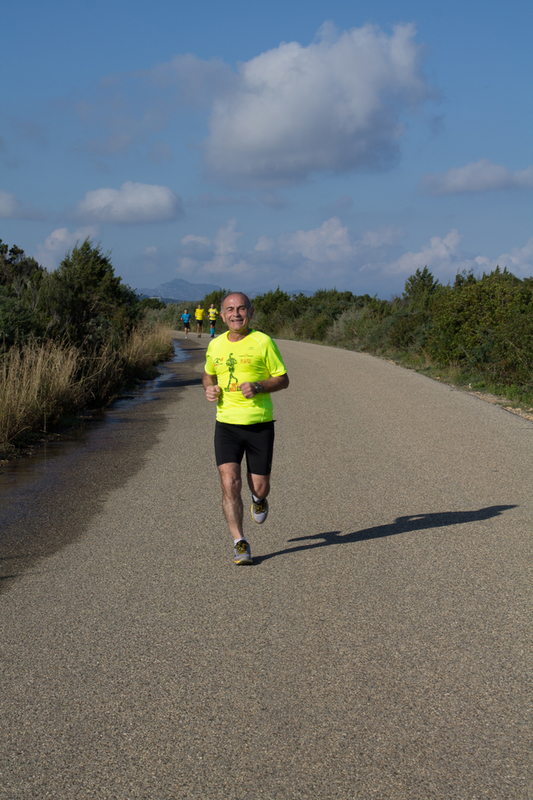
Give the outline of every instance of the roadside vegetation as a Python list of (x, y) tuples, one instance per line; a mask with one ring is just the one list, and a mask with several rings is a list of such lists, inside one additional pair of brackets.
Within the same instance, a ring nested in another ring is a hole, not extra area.
[[(458, 274), (452, 284), (442, 286), (425, 266), (408, 278), (401, 296), (388, 301), (365, 295), (360, 296), (335, 290), (320, 290), (309, 296), (302, 294), (290, 295), (279, 289), (252, 298), (255, 309), (254, 326), (275, 338), (307, 341), (364, 352), (385, 358), (434, 378), (482, 393), (500, 396), (516, 404), (533, 405), (533, 278), (519, 279), (504, 267), (476, 277), (472, 272)], [(173, 319), (178, 325), (181, 308), (169, 306), (159, 314), (166, 321), (174, 313)], [(204, 298), (203, 308), (213, 301), (219, 307), (224, 290)]]
[(10, 247), (0, 241), (0, 457), (7, 457), (34, 439), (48, 433), (68, 417), (72, 418), (87, 406), (95, 408), (104, 406), (126, 386), (155, 374), (154, 365), (170, 357), (173, 351), (170, 333), (160, 324), (151, 324), (146, 320), (147, 302), (140, 301), (136, 294), (115, 275), (110, 258), (88, 240), (68, 253), (56, 271), (49, 273), (17, 246)]
[(441, 285), (426, 267), (408, 278), (403, 295), (386, 302), (367, 295), (359, 296), (334, 290), (317, 292), (312, 297), (287, 295), (279, 289), (254, 298), (256, 326), (275, 337), (306, 340), (364, 352), (383, 357), (441, 380), (481, 392), (503, 395), (516, 403), (533, 404), (533, 278), (519, 279), (505, 268), (477, 277), (472, 273), (458, 274), (451, 285)]
[[(186, 307), (192, 315), (191, 326), (194, 335), (194, 311), (199, 301), (163, 304), (156, 299), (141, 299), (115, 275), (110, 258), (88, 240), (68, 253), (55, 272), (49, 273), (16, 246), (10, 248), (0, 241), (0, 456), (30, 437), (47, 432), (69, 415), (77, 415), (85, 407), (102, 407), (133, 381), (153, 375), (154, 365), (172, 355), (171, 329), (183, 329), (181, 315)], [(452, 284), (441, 285), (425, 266), (407, 279), (402, 295), (389, 300), (334, 290), (320, 290), (310, 296), (275, 290), (254, 297), (254, 326), (275, 338), (301, 340), (374, 354), (438, 379), (479, 392), (501, 396), (516, 404), (533, 405), (533, 278), (519, 279), (505, 268), (479, 276), (469, 273), (458, 274)], [(205, 311), (213, 302), (218, 310), (226, 289), (219, 289), (200, 300)], [(217, 334), (225, 330), (219, 316), (216, 323)]]

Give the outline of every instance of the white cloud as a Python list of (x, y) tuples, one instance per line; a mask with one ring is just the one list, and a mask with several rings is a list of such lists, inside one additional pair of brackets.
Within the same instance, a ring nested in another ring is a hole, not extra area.
[(318, 40), (305, 48), (296, 42), (285, 43), (241, 65), (236, 85), (215, 99), (210, 122), (210, 136), (205, 144), (206, 163), (211, 176), (229, 184), (264, 188), (286, 185), (303, 180), (314, 171), (347, 171), (359, 168), (379, 168), (388, 166), (398, 158), (398, 143), (403, 133), (401, 119), (404, 112), (415, 107), (433, 95), (420, 69), (421, 49), (414, 41), (415, 31), (413, 25), (397, 25), (390, 37), (375, 27), (369, 25), (338, 34), (325, 25)]
[(60, 228), (53, 231), (47, 238), (44, 243), (37, 246), (36, 260), (48, 270), (54, 270), (63, 259), (68, 251), (79, 242), (83, 242), (88, 238), (94, 239), (98, 233), (98, 229), (93, 226), (88, 226), (79, 228), (71, 233), (67, 228)]
[(472, 162), (462, 167), (452, 168), (441, 174), (429, 174), (422, 177), (421, 184), (422, 190), (430, 194), (437, 194), (470, 193), (512, 189), (533, 188), (533, 166), (523, 170), (512, 171), (501, 165), (496, 165), (485, 158), (476, 162)]
[(363, 231), (359, 238), (352, 237), (347, 229), (336, 216), (324, 221), (320, 227), (306, 231), (298, 231), (292, 234), (279, 236), (277, 244), (277, 258), (289, 257), (294, 270), (294, 277), (303, 281), (319, 281), (324, 285), (328, 285), (345, 283), (353, 287), (354, 275), (361, 271), (361, 265), (370, 257), (373, 263), (382, 263), (377, 260), (389, 252), (390, 247), (397, 245), (404, 235), (404, 230), (395, 226), (384, 226), (380, 228)]
[(22, 216), (22, 205), (14, 194), (0, 190), (0, 218), (6, 219), (11, 218), (16, 218)]
[(190, 234), (182, 238), (183, 249), (178, 262), (180, 275), (189, 280), (193, 277), (214, 280), (226, 285), (238, 275), (250, 287), (261, 286), (270, 283), (291, 281), (303, 286), (342, 284), (352, 286), (361, 264), (370, 257), (375, 261), (389, 252), (389, 248), (398, 244), (404, 234), (402, 230), (393, 226), (364, 231), (359, 238), (352, 237), (347, 227), (343, 226), (338, 218), (332, 217), (317, 228), (305, 231), (300, 230), (274, 238), (267, 235), (260, 235), (253, 250), (239, 250), (239, 241), (243, 233), (237, 230), (236, 220), (232, 219), (218, 230), (212, 239)]
[[(248, 266), (238, 253), (237, 243), (244, 233), (237, 231), (237, 221), (233, 218), (228, 221), (226, 225), (219, 228), (212, 241), (208, 238), (189, 234), (181, 240), (187, 252), (178, 259), (178, 272), (185, 277), (192, 274), (210, 275), (218, 279), (224, 274), (241, 274)], [(191, 250), (191, 245), (196, 247)], [(209, 251), (204, 250), (209, 246)], [(200, 253), (203, 247), (204, 252)]]
[(255, 248), (256, 252), (262, 252), (271, 251), (275, 248), (276, 244), (275, 240), (265, 235), (260, 236)]
[(369, 229), (362, 233), (360, 242), (363, 247), (371, 249), (376, 249), (397, 244), (401, 241), (404, 236), (404, 230), (396, 226), (383, 226), (376, 229)]
[(87, 192), (84, 199), (78, 203), (77, 216), (81, 219), (102, 223), (107, 222), (133, 224), (167, 221), (179, 218), (183, 214), (182, 201), (169, 187), (129, 182), (125, 182), (119, 190), (110, 188), (103, 188)]
[(494, 270), (497, 265), (502, 268), (507, 267), (510, 272), (521, 278), (528, 277), (533, 275), (533, 238), (531, 238), (523, 248), (514, 247), (510, 253), (504, 254), (493, 260), (490, 264), (490, 268)]
[[(430, 271), (438, 271), (439, 275), (450, 273), (450, 269), (454, 274), (465, 266), (465, 262), (460, 263), (458, 257), (458, 248), (463, 236), (454, 228), (445, 238), (436, 236), (432, 237), (428, 245), (423, 246), (419, 252), (407, 252), (395, 261), (382, 265), (383, 271), (389, 274), (411, 275), (418, 269), (423, 269), (426, 265)], [(373, 269), (377, 265), (364, 265), (363, 269)], [(469, 267), (472, 262), (467, 262)]]
[(41, 219), (42, 215), (35, 209), (28, 205), (23, 204), (14, 194), (6, 191), (0, 190), (0, 219)]
[(185, 245), (193, 243), (200, 244), (206, 246), (210, 246), (211, 242), (208, 237), (194, 236), (196, 235), (189, 234), (181, 239), (182, 244)]
[(471, 270), (477, 275), (494, 271), (498, 265), (501, 269), (505, 267), (517, 277), (523, 278), (533, 275), (533, 237), (523, 248), (515, 247), (509, 253), (505, 253), (494, 259), (482, 254), (470, 258), (459, 247), (465, 237), (453, 228), (444, 238), (435, 236), (417, 252), (410, 251), (393, 261), (374, 260), (365, 264), (359, 271), (364, 272), (372, 272), (375, 276), (380, 275), (383, 279), (388, 278), (393, 280), (399, 277), (407, 277), (426, 266), (438, 280), (445, 284), (453, 281), (457, 273)]
[(234, 188), (271, 189), (304, 181), (314, 172), (388, 168), (398, 160), (405, 116), (436, 94), (421, 70), (423, 49), (415, 40), (416, 33), (414, 25), (398, 24), (388, 34), (372, 24), (338, 33), (331, 25), (324, 25), (315, 40), (306, 47), (297, 42), (286, 42), (239, 65), (236, 71), (219, 60), (204, 61), (193, 54), (181, 54), (152, 68), (110, 76), (101, 82), (93, 97), (76, 105), (78, 118), (91, 132), (88, 140), (78, 148), (100, 157), (117, 157), (136, 147), (160, 164), (172, 159), (171, 143), (153, 142), (183, 111), (184, 104), (210, 111), (209, 131), (203, 150), (206, 173), (213, 179)]
[(332, 217), (323, 223), (320, 227), (306, 231), (300, 230), (292, 234), (280, 236), (278, 242), (281, 252), (291, 255), (298, 254), (308, 261), (320, 264), (334, 264), (339, 263), (352, 264), (365, 253), (378, 250), (398, 243), (404, 235), (403, 230), (395, 226), (391, 226), (367, 230), (362, 233), (359, 239), (352, 239), (346, 226), (336, 217)]
[(307, 231), (300, 230), (293, 234), (281, 236), (279, 241), (283, 251), (290, 255), (298, 253), (310, 261), (320, 263), (328, 263), (346, 261), (355, 256), (357, 252), (357, 247), (351, 243), (347, 227), (343, 227), (339, 218), (333, 217), (323, 223), (321, 227)]
[(219, 229), (214, 239), (216, 257), (223, 260), (237, 252), (237, 243), (240, 237), (244, 234), (236, 230), (237, 222), (234, 217), (224, 226)]
[(406, 232), (395, 225), (365, 230), (356, 236), (334, 216), (314, 229), (295, 231), (275, 238), (266, 234), (259, 236), (256, 245), (250, 250), (238, 247), (243, 233), (239, 230), (235, 219), (231, 219), (211, 237), (190, 234), (182, 238), (182, 249), (178, 262), (178, 274), (188, 280), (209, 280), (233, 289), (237, 284), (251, 291), (265, 291), (275, 285), (315, 289), (319, 286), (345, 288), (359, 293), (370, 292), (386, 298), (402, 291), (406, 278), (426, 266), (442, 284), (453, 282), (458, 272), (473, 270), (476, 275), (505, 267), (519, 277), (533, 275), (533, 237), (522, 248), (517, 247), (497, 258), (468, 254), (462, 250), (463, 235), (455, 228), (442, 237), (434, 236), (419, 249), (401, 253), (398, 248)]
[[(522, 278), (533, 276), (533, 238), (531, 238), (523, 248), (515, 247), (509, 252), (493, 258), (482, 254), (472, 257), (461, 251), (460, 244), (464, 237), (455, 228), (443, 238), (436, 236), (431, 238), (430, 242), (419, 251), (405, 253), (397, 260), (388, 262), (375, 260), (364, 265), (359, 271), (361, 275), (373, 275), (373, 282), (379, 281), (384, 285), (397, 286), (392, 291), (402, 291), (399, 283), (418, 270), (427, 266), (431, 273), (443, 284), (452, 283), (458, 273), (471, 271), (478, 276), (484, 273), (489, 273), (498, 267), (507, 269), (517, 277)], [(387, 296), (382, 291), (380, 296)]]

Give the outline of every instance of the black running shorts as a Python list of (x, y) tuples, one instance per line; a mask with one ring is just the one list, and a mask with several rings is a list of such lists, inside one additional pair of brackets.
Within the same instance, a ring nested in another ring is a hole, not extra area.
[(248, 425), (240, 425), (224, 423), (216, 421), (215, 430), (215, 453), (217, 466), (227, 463), (241, 463), (244, 454), (246, 454), (248, 472), (258, 475), (267, 475), (271, 473), (274, 439), (274, 421), (265, 422)]

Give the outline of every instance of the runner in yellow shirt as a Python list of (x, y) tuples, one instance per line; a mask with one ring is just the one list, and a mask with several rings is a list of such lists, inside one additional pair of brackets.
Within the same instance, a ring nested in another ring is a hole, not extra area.
[(210, 337), (212, 340), (215, 336), (215, 327), (216, 319), (219, 313), (215, 306), (213, 302), (207, 312), (210, 325)]
[(197, 330), (198, 338), (201, 337), (203, 321), (205, 314), (205, 310), (201, 306), (200, 302), (195, 310), (195, 317), (197, 324)]
[(274, 341), (266, 335), (252, 329), (250, 323), (254, 311), (248, 297), (241, 293), (231, 293), (222, 300), (221, 316), (229, 331), (211, 342), (207, 350), (203, 383), (208, 401), (217, 403), (217, 416), (215, 428), (215, 454), (222, 485), (224, 513), (234, 541), (234, 562), (239, 565), (252, 563), (250, 548), (243, 531), (243, 515), (241, 461), (246, 453), (248, 485), (252, 493), (252, 518), (259, 523), (264, 522), (268, 514), (268, 500), (274, 439), (273, 407), (270, 393), (288, 388), (289, 380), (282, 358)]

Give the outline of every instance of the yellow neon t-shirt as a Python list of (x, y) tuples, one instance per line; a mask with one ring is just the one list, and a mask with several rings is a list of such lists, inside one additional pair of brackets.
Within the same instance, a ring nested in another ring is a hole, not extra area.
[(203, 309), (198, 309), (198, 307), (195, 311), (195, 316), (196, 320), (201, 321), (203, 320), (205, 314), (205, 310)]
[(244, 382), (254, 382), (283, 375), (286, 371), (281, 355), (274, 341), (266, 334), (253, 330), (244, 338), (236, 343), (228, 340), (229, 331), (210, 342), (206, 355), (205, 373), (216, 375), (218, 384), (221, 390), (217, 406), (217, 421), (245, 425), (273, 420), (273, 405), (270, 393), (259, 393), (251, 399), (244, 398), (239, 385)]
[(212, 308), (208, 309), (208, 316), (210, 321), (215, 321), (218, 314), (219, 313), (217, 309), (210, 309)]

